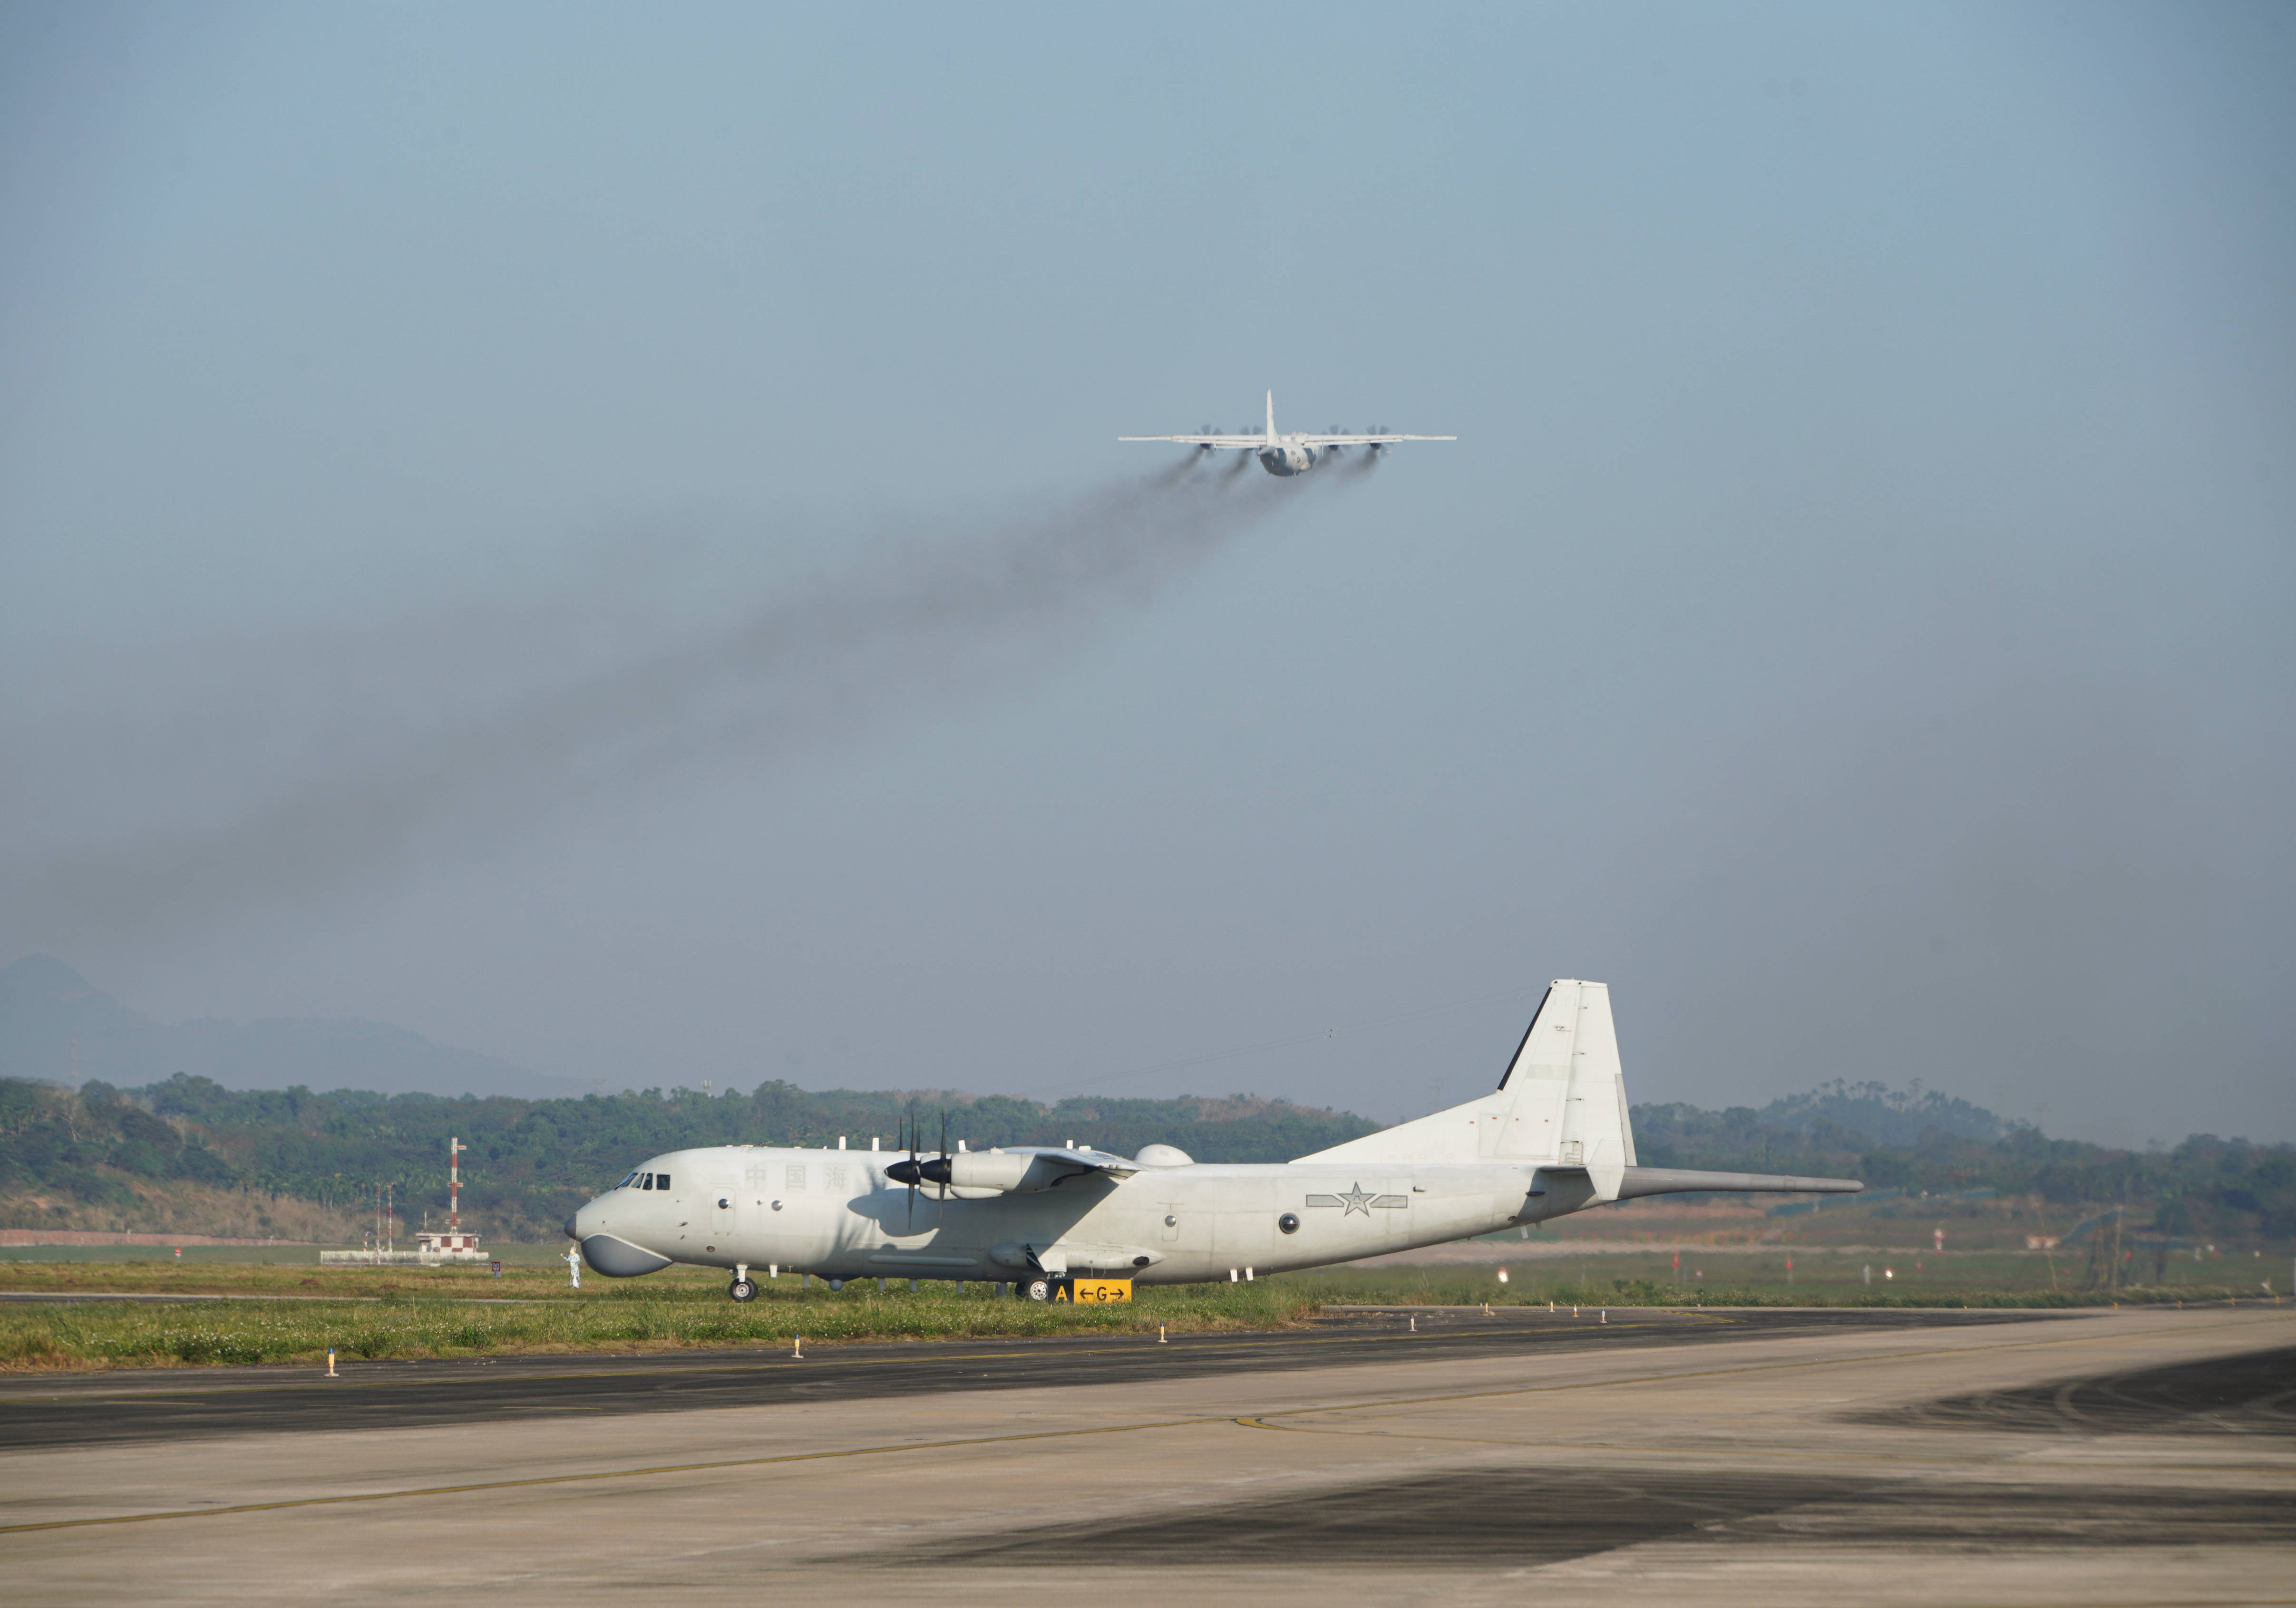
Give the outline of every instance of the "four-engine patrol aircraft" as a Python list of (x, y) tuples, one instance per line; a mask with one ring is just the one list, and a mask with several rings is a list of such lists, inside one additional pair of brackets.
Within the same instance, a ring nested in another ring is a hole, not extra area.
[(1858, 1180), (1682, 1170), (1637, 1165), (1606, 985), (1568, 980), (1554, 981), (1496, 1091), (1469, 1103), (1283, 1164), (1201, 1164), (1171, 1145), (1150, 1144), (1133, 1159), (1089, 1149), (1025, 1147), (916, 1154), (755, 1146), (693, 1149), (657, 1155), (569, 1218), (564, 1227), (592, 1269), (619, 1278), (683, 1263), (731, 1269), (733, 1300), (754, 1299), (753, 1267), (847, 1280), (864, 1276), (1011, 1281), (1032, 1299), (1046, 1300), (1060, 1277), (1098, 1275), (1161, 1284), (1310, 1268), (1491, 1233), (1620, 1200), (1677, 1192), (1858, 1192)]
[(1457, 437), (1373, 433), (1279, 434), (1275, 428), (1272, 391), (1267, 394), (1265, 434), (1225, 434), (1208, 428), (1201, 434), (1119, 438), (1119, 441), (1160, 441), (1194, 446), (1203, 452), (1232, 448), (1253, 452), (1267, 473), (1285, 477), (1300, 475), (1338, 455), (1342, 448), (1361, 446), (1376, 454), (1396, 442), (1424, 440), (1456, 440)]

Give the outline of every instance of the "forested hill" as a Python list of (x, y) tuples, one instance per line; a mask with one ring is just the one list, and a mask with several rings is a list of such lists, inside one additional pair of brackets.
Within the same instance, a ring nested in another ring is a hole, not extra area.
[[(1926, 1127), (1906, 1143), (1887, 1144), (1809, 1109), (1833, 1103), (1833, 1090), (1759, 1110), (1741, 1107), (1716, 1112), (1684, 1104), (1637, 1105), (1631, 1110), (1639, 1161), (1644, 1165), (1860, 1178), (1871, 1188), (1954, 1194), (1975, 1191), (2030, 1197), (2060, 1207), (2116, 1205), (2151, 1211), (2150, 1227), (2160, 1233), (2244, 1243), (2296, 1239), (2296, 1148), (2194, 1135), (2175, 1147), (2131, 1151), (2046, 1136), (2030, 1126), (2010, 1125), (1958, 1100), (1947, 1103), (1956, 1127)], [(1884, 1106), (1919, 1103), (1898, 1097)]]
[(158, 1084), (126, 1090), (91, 1081), (77, 1095), (53, 1084), (0, 1079), (0, 1227), (38, 1227), (80, 1202), (106, 1204), (122, 1222), (135, 1215), (138, 1194), (172, 1183), (250, 1189), (357, 1210), (381, 1181), (394, 1183), (401, 1207), (443, 1209), (448, 1139), (463, 1141), (464, 1215), (497, 1237), (546, 1237), (570, 1209), (652, 1153), (689, 1146), (734, 1144), (836, 1144), (840, 1135), (862, 1150), (877, 1136), (889, 1149), (913, 1107), (936, 1142), (945, 1112), (951, 1143), (1059, 1144), (1070, 1140), (1131, 1155), (1149, 1143), (1171, 1143), (1205, 1161), (1283, 1161), (1373, 1131), (1377, 1125), (1354, 1115), (1249, 1096), (1151, 1100), (1074, 1097), (1050, 1106), (1019, 1098), (924, 1092), (805, 1091), (780, 1082), (710, 1098), (685, 1088), (550, 1100), (226, 1089), (207, 1078), (178, 1075)]
[[(444, 1161), (450, 1135), (464, 1142), (465, 1216), (495, 1238), (547, 1239), (570, 1209), (652, 1153), (718, 1144), (891, 1144), (912, 1108), (936, 1142), (944, 1112), (950, 1138), (975, 1146), (1078, 1142), (1130, 1155), (1150, 1142), (1173, 1143), (1203, 1161), (1283, 1161), (1373, 1131), (1376, 1125), (1356, 1115), (1246, 1096), (1156, 1101), (1077, 1096), (1056, 1104), (931, 1092), (804, 1091), (779, 1082), (711, 1098), (686, 1089), (558, 1099), (228, 1090), (205, 1078), (181, 1075), (137, 1089), (90, 1082), (77, 1094), (53, 1084), (0, 1079), (0, 1226), (194, 1226), (185, 1214), (202, 1190), (341, 1208), (341, 1224), (356, 1224), (378, 1182), (390, 1181), (408, 1217), (445, 1207)], [(2057, 1205), (2117, 1204), (2148, 1209), (2158, 1229), (2241, 1243), (2296, 1236), (2296, 1149), (2196, 1136), (2173, 1149), (2129, 1152), (2046, 1136), (1956, 1100), (1840, 1084), (1764, 1108), (1711, 1112), (1680, 1104), (1636, 1106), (1632, 1115), (1643, 1164), (1861, 1177), (1874, 1188), (2032, 1195)], [(1905, 1136), (1884, 1143), (1867, 1126)]]

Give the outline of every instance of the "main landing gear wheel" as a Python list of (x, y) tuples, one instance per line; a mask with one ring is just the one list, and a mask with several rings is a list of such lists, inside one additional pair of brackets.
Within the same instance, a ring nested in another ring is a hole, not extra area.
[(739, 1278), (731, 1283), (728, 1291), (729, 1295), (735, 1302), (746, 1302), (755, 1300), (759, 1289), (753, 1280), (746, 1278)]
[(1052, 1286), (1048, 1278), (1037, 1277), (1027, 1281), (1021, 1285), (1022, 1292), (1028, 1299), (1039, 1302), (1048, 1301), (1052, 1292)]

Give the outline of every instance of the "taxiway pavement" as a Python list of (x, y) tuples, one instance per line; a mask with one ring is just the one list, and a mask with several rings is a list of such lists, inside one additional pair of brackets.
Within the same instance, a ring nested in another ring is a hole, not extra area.
[(2296, 1309), (2056, 1314), (1617, 1313), (1608, 1325), (1524, 1312), (1423, 1320), (1418, 1334), (1383, 1317), (1300, 1335), (836, 1348), (804, 1363), (756, 1354), (572, 1365), (562, 1359), (368, 1369), (335, 1383), (261, 1373), (12, 1379), (0, 1385), (0, 1572), (13, 1601), (381, 1602), (430, 1590), (504, 1603), (650, 1599), (995, 1602), (1047, 1592), (1116, 1602), (1518, 1604), (1540, 1592), (1629, 1604), (2081, 1604), (2296, 1601)]

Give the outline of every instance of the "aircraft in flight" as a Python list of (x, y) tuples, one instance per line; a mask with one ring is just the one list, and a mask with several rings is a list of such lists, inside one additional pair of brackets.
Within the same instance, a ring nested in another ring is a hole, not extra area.
[(1374, 455), (1398, 441), (1456, 440), (1456, 436), (1426, 436), (1375, 432), (1349, 434), (1334, 430), (1324, 434), (1279, 433), (1275, 425), (1272, 390), (1267, 394), (1265, 433), (1259, 435), (1223, 433), (1209, 426), (1200, 434), (1118, 438), (1121, 441), (1160, 441), (1194, 446), (1202, 453), (1231, 448), (1252, 452), (1267, 473), (1283, 477), (1297, 476), (1337, 455), (1347, 447), (1363, 447)]
[(834, 1288), (860, 1276), (1009, 1282), (1033, 1300), (1061, 1299), (1077, 1277), (1182, 1284), (1307, 1268), (1493, 1233), (1618, 1201), (1676, 1192), (1857, 1193), (1859, 1180), (1644, 1168), (1636, 1161), (1607, 986), (1568, 979), (1553, 982), (1496, 1091), (1468, 1103), (1282, 1164), (1201, 1164), (1173, 1146), (1150, 1144), (1133, 1158), (1073, 1145), (940, 1150), (933, 1153), (737, 1145), (657, 1154), (570, 1216), (564, 1228), (590, 1268), (611, 1277), (642, 1276), (677, 1263), (726, 1268), (737, 1302), (757, 1296), (752, 1268), (824, 1276)]

